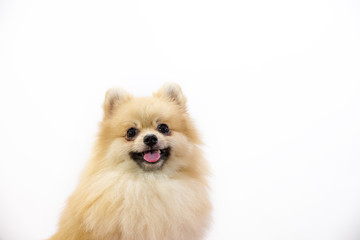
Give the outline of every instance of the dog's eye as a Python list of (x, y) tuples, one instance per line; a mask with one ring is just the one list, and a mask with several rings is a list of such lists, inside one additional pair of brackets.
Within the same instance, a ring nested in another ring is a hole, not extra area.
[(137, 135), (138, 131), (136, 128), (129, 128), (127, 131), (126, 138), (129, 140), (131, 140)]
[(164, 124), (162, 124), (158, 125), (158, 128), (157, 128), (159, 132), (160, 132), (167, 135), (168, 134), (170, 133), (170, 129), (169, 129), (168, 125)]

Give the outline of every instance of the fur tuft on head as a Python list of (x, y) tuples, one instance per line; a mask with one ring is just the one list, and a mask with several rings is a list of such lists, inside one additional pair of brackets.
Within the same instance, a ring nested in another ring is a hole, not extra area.
[(185, 107), (186, 105), (186, 99), (183, 94), (180, 86), (176, 83), (172, 82), (170, 82), (163, 84), (163, 85), (157, 93), (153, 94), (154, 96), (159, 97), (165, 98), (170, 101), (173, 102), (174, 102), (182, 107)]
[(120, 87), (115, 87), (108, 89), (106, 93), (104, 105), (104, 119), (105, 119), (109, 118), (112, 114), (115, 107), (132, 98), (132, 96)]

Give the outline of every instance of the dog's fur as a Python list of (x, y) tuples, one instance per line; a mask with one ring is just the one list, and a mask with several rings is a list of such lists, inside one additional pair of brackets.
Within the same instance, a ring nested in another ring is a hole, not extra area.
[[(104, 118), (100, 125), (100, 132), (95, 146), (93, 155), (81, 176), (78, 186), (70, 198), (60, 220), (58, 231), (50, 240), (193, 240), (202, 239), (210, 220), (211, 205), (209, 200), (207, 183), (208, 169), (207, 165), (198, 146), (201, 142), (197, 132), (186, 110), (186, 100), (179, 86), (173, 83), (167, 83), (151, 97), (134, 98), (123, 90), (114, 88), (107, 91), (104, 106)], [(163, 164), (156, 167), (145, 162), (150, 168), (142, 167), (130, 157), (130, 152), (140, 152), (145, 150), (143, 139), (146, 134), (153, 134), (157, 136), (159, 148), (170, 147), (170, 156)], [(169, 135), (165, 135), (158, 131), (157, 126), (161, 123), (166, 123), (171, 131)], [(136, 138), (130, 140), (126, 138), (127, 130), (134, 126), (138, 131)]]

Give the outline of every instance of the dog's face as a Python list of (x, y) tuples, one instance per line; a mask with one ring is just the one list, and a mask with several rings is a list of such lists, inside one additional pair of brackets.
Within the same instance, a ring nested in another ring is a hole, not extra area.
[(106, 152), (107, 165), (114, 167), (119, 166), (128, 170), (139, 170), (149, 172), (173, 172), (190, 166), (193, 158), (192, 154), (192, 150), (199, 142), (197, 133), (186, 111), (186, 101), (179, 86), (173, 83), (166, 84), (156, 93), (151, 97), (135, 98), (122, 90), (118, 89), (111, 89), (107, 92), (104, 107), (104, 119), (102, 123), (99, 138), (100, 147)]

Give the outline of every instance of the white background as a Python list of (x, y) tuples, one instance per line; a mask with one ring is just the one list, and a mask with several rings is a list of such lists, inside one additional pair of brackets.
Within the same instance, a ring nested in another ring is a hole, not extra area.
[(360, 240), (360, 2), (355, 0), (251, 1), (209, 0), (155, 1), (135, 0), (128, 1), (48, 0), (0, 0), (0, 240), (31, 240), (48, 238), (55, 231), (58, 218), (65, 201), (76, 185), (80, 171), (89, 157), (102, 113), (101, 107), (105, 92), (111, 86), (121, 86), (136, 95), (149, 95), (167, 81), (175, 81), (179, 83), (188, 99), (189, 109), (199, 128), (206, 144), (204, 149), (213, 170), (212, 195), (214, 205), (213, 224), (207, 236), (208, 240), (234, 239), (247, 240)]

